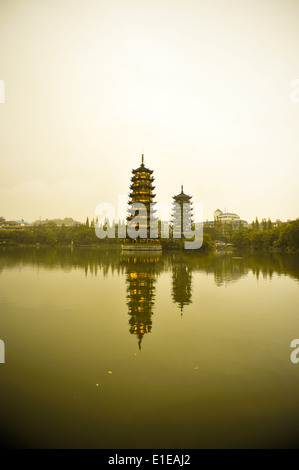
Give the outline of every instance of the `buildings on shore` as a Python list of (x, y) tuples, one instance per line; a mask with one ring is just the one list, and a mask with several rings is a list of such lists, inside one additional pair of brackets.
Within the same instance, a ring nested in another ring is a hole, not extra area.
[[(239, 224), (241, 220), (239, 215), (235, 214), (236, 213), (223, 212), (219, 209), (218, 208), (215, 212), (214, 210), (214, 220), (215, 222), (228, 223)], [(246, 223), (248, 222), (244, 221), (242, 222), (246, 222)]]
[(7, 221), (4, 217), (0, 217), (0, 229), (21, 229), (28, 225), (24, 220), (14, 221), (15, 220), (9, 221)]
[(214, 213), (214, 223), (218, 223), (222, 224), (224, 223), (229, 224), (233, 226), (233, 228), (237, 228), (241, 227), (248, 228), (248, 222), (245, 220), (241, 220), (240, 216), (237, 214), (229, 212), (224, 212), (219, 209), (217, 209)]

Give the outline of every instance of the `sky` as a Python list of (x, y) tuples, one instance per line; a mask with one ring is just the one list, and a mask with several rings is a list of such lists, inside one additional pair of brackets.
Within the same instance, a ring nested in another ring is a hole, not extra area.
[(72, 217), (80, 222), (93, 217), (97, 205), (103, 202), (117, 204), (118, 195), (128, 195), (132, 169), (139, 166), (143, 151), (146, 166), (154, 170), (156, 202), (171, 204), (172, 196), (180, 192), (181, 183), (194, 202), (203, 204), (204, 220), (212, 220), (215, 209), (234, 212), (249, 223), (256, 217), (283, 221), (299, 217), (298, 169), (299, 165), (299, 0), (158, 0), (0, 0), (0, 100), (0, 215), (8, 220), (24, 219), (29, 222), (39, 219)]

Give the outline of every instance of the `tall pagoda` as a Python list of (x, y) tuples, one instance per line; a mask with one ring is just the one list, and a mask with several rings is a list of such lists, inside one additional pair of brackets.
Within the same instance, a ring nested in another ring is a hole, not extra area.
[[(128, 210), (129, 216), (126, 218), (128, 223), (137, 216), (138, 212), (139, 230), (145, 230), (146, 237), (137, 235), (133, 242), (139, 242), (143, 241), (147, 242), (157, 242), (160, 241), (156, 238), (151, 237), (150, 231), (151, 213), (152, 215), (152, 223), (156, 223), (157, 221), (154, 215), (156, 211), (153, 207), (156, 203), (154, 201), (155, 196), (154, 192), (155, 186), (153, 186), (154, 179), (153, 174), (153, 170), (148, 169), (144, 164), (144, 155), (142, 154), (141, 164), (137, 169), (133, 169), (132, 173), (129, 198), (128, 204), (129, 204)], [(138, 204), (141, 203), (145, 206), (146, 212), (138, 210)], [(129, 249), (128, 244), (124, 249)]]
[(190, 230), (190, 237), (192, 237), (191, 229), (193, 222), (193, 218), (192, 200), (191, 202), (192, 197), (184, 193), (183, 189), (183, 185), (181, 185), (181, 193), (173, 197), (172, 228), (173, 226), (173, 238), (188, 238), (188, 233)]

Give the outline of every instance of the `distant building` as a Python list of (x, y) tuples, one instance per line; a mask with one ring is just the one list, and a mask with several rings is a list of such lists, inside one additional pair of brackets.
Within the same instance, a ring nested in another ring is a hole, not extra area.
[(22, 228), (27, 225), (28, 225), (24, 220), (18, 221), (8, 221), (4, 219), (6, 218), (0, 217), (0, 229), (18, 229)]
[(26, 223), (22, 218), (22, 220), (18, 220), (16, 221), (19, 225), (23, 227), (28, 225), (27, 221)]
[(240, 222), (240, 216), (234, 213), (231, 213), (227, 212), (223, 213), (220, 209), (216, 209), (218, 210), (214, 211), (214, 221), (217, 222)]
[(227, 212), (223, 212), (219, 209), (217, 209), (214, 213), (214, 222), (227, 223), (231, 225), (236, 228), (240, 226), (241, 225), (245, 227), (248, 227), (248, 222), (244, 220), (241, 220), (240, 216), (234, 213)]
[(279, 219), (276, 219), (275, 223), (274, 221), (273, 223), (273, 227), (280, 227), (278, 226), (282, 225), (283, 222)]

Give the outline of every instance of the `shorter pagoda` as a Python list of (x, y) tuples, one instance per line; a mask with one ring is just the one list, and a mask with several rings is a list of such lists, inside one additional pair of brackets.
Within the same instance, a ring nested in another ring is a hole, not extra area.
[(172, 227), (173, 229), (173, 238), (191, 238), (194, 234), (192, 233), (193, 215), (192, 203), (191, 201), (192, 197), (184, 193), (183, 189), (183, 185), (181, 185), (181, 193), (173, 197)]

